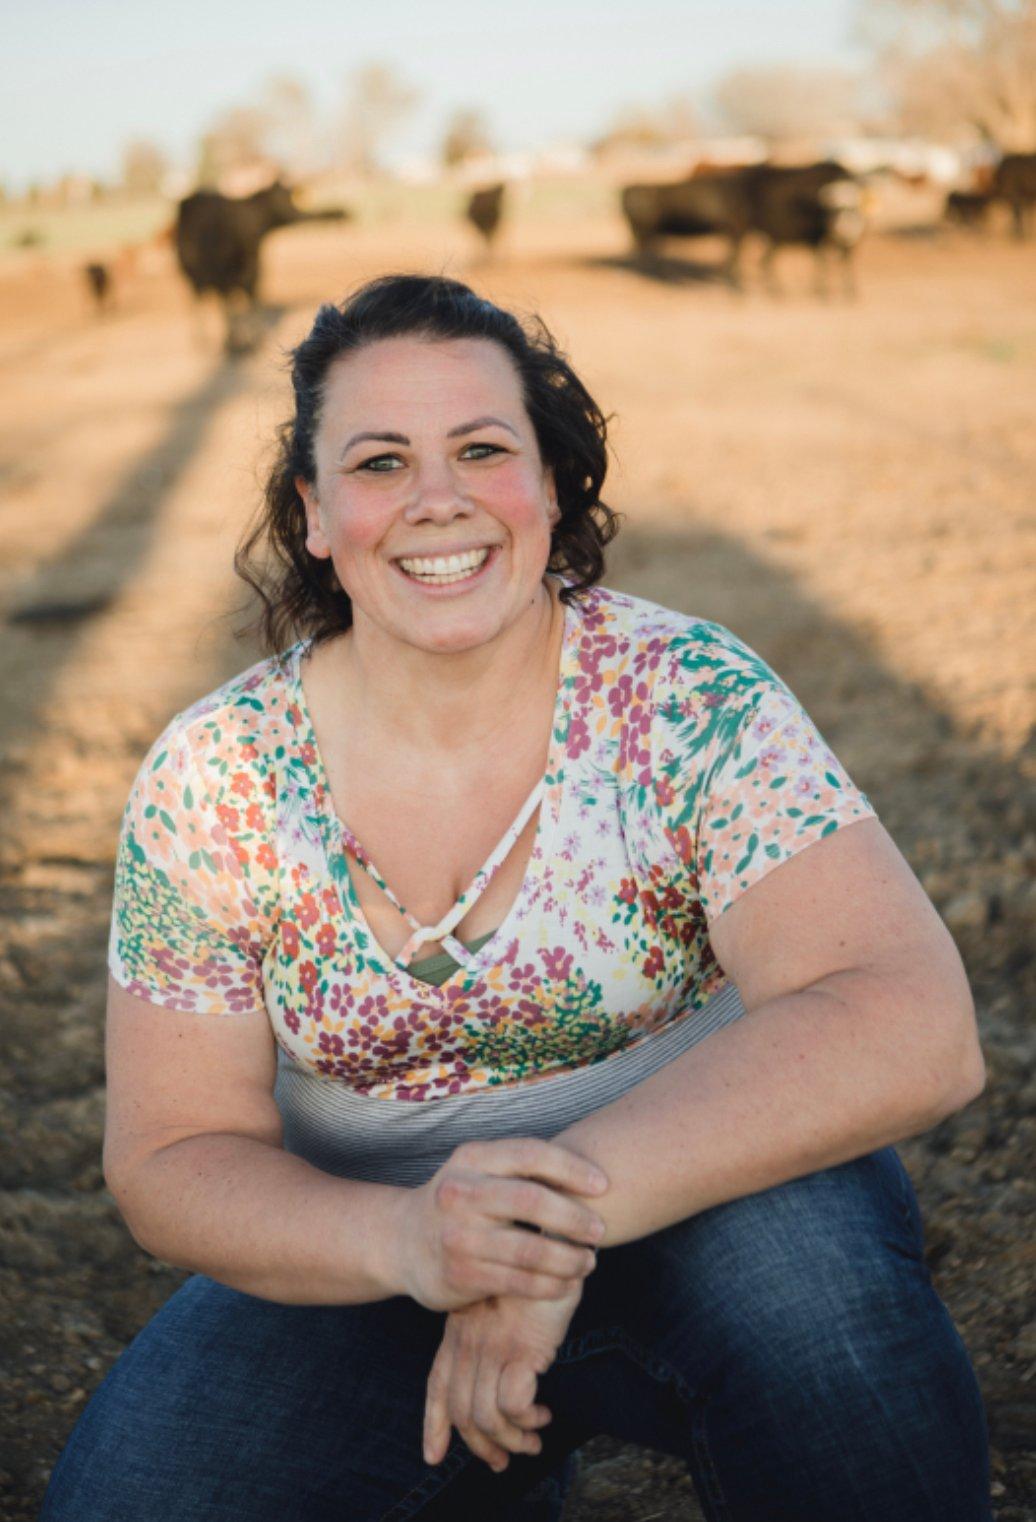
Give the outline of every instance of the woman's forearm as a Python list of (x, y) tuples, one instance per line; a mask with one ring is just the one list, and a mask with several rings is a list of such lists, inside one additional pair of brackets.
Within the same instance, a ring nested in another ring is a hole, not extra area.
[(981, 1092), (982, 1080), (963, 1021), (959, 1040), (936, 1021), (920, 1022), (905, 1004), (873, 1014), (881, 995), (864, 974), (847, 972), (809, 989), (775, 999), (714, 1033), (619, 1098), (558, 1134), (554, 1139), (605, 1170), (611, 1186), (593, 1205), (608, 1225), (602, 1247), (637, 1239), (715, 1205), (851, 1159), (927, 1129)]
[(156, 1256), (256, 1296), (285, 1303), (348, 1304), (375, 1301), (406, 1292), (398, 1278), (397, 1225), (404, 1191), (395, 1187), (343, 1179), (322, 1172), (304, 1160), (257, 1139), (235, 1134), (203, 1134), (184, 1139), (156, 1152), (124, 1179), (109, 1178), (109, 1185), (137, 1242)]

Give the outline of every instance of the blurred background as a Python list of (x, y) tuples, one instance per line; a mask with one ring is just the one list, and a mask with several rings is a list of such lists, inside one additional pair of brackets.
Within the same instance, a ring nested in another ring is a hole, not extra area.
[[(36, 0), (4, 41), (0, 181), (0, 994), (5, 1042), (0, 1060), (1, 1518), (28, 1522), (73, 1419), (116, 1355), (183, 1276), (139, 1252), (122, 1226), (102, 1182), (104, 952), (118, 817), (141, 757), (170, 715), (260, 655), (235, 633), (244, 599), (230, 569), (234, 543), (257, 503), (274, 427), (288, 412), (285, 351), (307, 331), (317, 305), (387, 270), (437, 271), (465, 279), (496, 301), (545, 318), (614, 423), (607, 500), (627, 516), (609, 559), (608, 584), (726, 624), (761, 652), (795, 690), (907, 856), (961, 947), (975, 991), (990, 1077), (986, 1092), (963, 1112), (900, 1149), (922, 1197), (930, 1270), (970, 1349), (987, 1401), (1000, 1522), (1036, 1522), (1036, 1365), (1033, 970), (1034, 385), (1036, 358), (1036, 6), (1032, 0), (621, 0), (531, 0), (507, 13), (469, 0), (384, 0), (376, 7), (181, 0), (174, 12), (110, 0)], [(700, 1513), (675, 1461), (600, 1438), (586, 1448), (564, 1522), (692, 1522)]]

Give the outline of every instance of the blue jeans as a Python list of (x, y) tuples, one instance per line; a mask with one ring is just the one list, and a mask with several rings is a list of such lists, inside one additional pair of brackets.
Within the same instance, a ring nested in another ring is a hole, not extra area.
[(52, 1475), (41, 1522), (461, 1522), (557, 1522), (575, 1448), (602, 1432), (684, 1459), (709, 1522), (990, 1522), (989, 1479), (984, 1409), (967, 1353), (924, 1265), (920, 1215), (910, 1182), (894, 1149), (887, 1149), (718, 1206), (638, 1241), (603, 1251), (555, 1363), (541, 1382), (541, 1398), (553, 1412), (541, 1456), (515, 1458), (496, 1476), (455, 1437), (442, 1464), (430, 1468), (420, 1456), (424, 1389), (444, 1318), (405, 1298), (347, 1307), (283, 1306), (228, 1289), (200, 1276), (190, 1279), (139, 1334), (87, 1406)]

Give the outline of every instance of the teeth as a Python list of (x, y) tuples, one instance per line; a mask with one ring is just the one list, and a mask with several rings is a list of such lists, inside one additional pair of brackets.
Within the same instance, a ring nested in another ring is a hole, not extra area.
[(488, 557), (489, 548), (443, 557), (420, 557), (400, 559), (399, 564), (410, 575), (423, 580), (433, 581), (440, 585), (462, 579), (481, 566)]

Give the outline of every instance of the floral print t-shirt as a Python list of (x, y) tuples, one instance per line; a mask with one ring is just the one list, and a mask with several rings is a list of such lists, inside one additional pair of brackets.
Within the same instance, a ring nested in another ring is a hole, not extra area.
[(438, 988), (419, 981), (382, 949), (367, 927), (346, 862), (355, 840), (335, 813), (299, 677), (306, 642), (252, 667), (175, 718), (146, 758), (127, 803), (118, 855), (109, 965), (118, 984), (156, 1005), (216, 1017), (264, 1009), (283, 1053), (314, 1076), (376, 1098), (416, 1101), (522, 1083), (601, 1062), (679, 1021), (691, 1021), (728, 981), (710, 946), (709, 927), (738, 897), (786, 859), (844, 825), (874, 814), (788, 688), (759, 656), (725, 627), (598, 586), (567, 606), (557, 694), (538, 828), (522, 887), (496, 932)]

